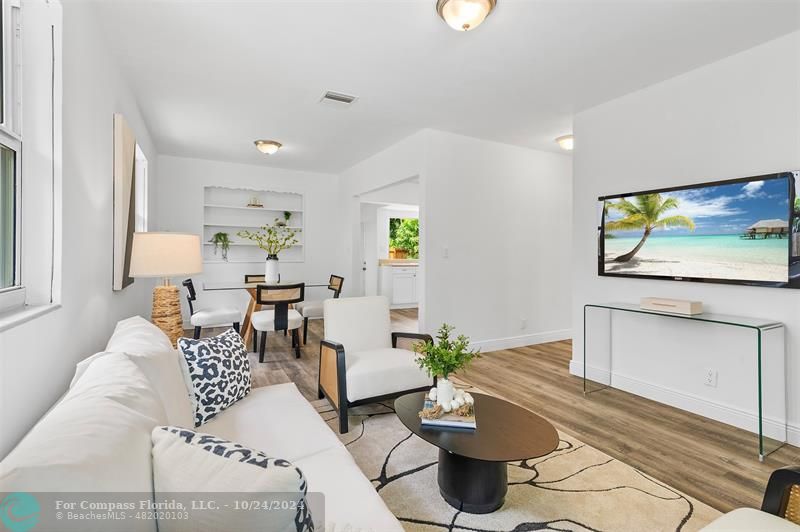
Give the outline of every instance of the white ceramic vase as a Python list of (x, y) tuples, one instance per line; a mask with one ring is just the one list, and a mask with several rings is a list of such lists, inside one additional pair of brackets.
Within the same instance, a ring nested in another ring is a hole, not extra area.
[(441, 377), (437, 379), (437, 404), (442, 405), (450, 405), (453, 399), (454, 399), (455, 391), (453, 384), (450, 380)]
[(268, 255), (266, 260), (265, 273), (265, 282), (269, 284), (274, 284), (278, 283), (280, 279), (279, 268), (279, 261), (277, 255)]

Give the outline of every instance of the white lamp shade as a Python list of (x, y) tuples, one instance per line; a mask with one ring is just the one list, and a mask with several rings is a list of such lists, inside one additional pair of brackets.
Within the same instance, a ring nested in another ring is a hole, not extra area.
[(134, 233), (133, 239), (130, 272), (130, 277), (161, 277), (165, 278), (202, 273), (202, 260), (200, 240), (199, 235), (189, 234), (158, 232)]

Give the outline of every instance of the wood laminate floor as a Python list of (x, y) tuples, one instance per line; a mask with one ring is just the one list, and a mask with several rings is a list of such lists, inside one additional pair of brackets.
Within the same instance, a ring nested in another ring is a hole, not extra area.
[[(570, 375), (568, 369), (571, 353), (571, 342), (564, 341), (488, 353), (474, 362), (470, 370), (457, 376), (473, 385), (517, 403), (547, 418), (561, 430), (606, 453), (722, 511), (744, 506), (759, 507), (767, 479), (772, 470), (787, 465), (800, 464), (800, 449), (788, 445), (768, 457), (764, 464), (758, 461), (755, 435), (751, 433), (615, 389), (604, 390), (583, 397), (581, 378)], [(308, 345), (303, 347), (301, 359), (296, 359), (290, 348), (290, 339), (280, 334), (269, 334), (265, 363), (259, 363), (256, 353), (250, 356), (254, 386), (294, 382), (308, 400), (316, 400), (319, 342), (322, 332), (322, 321), (310, 321)], [(392, 310), (392, 330), (413, 332), (417, 330), (417, 310)]]
[(800, 448), (784, 446), (760, 463), (757, 456), (757, 437), (752, 433), (619, 390), (609, 389), (583, 396), (582, 379), (570, 374), (568, 368), (571, 355), (571, 342), (563, 341), (483, 354), (460, 378), (487, 391), (503, 396), (545, 417), (561, 430), (606, 453), (722, 511), (744, 506), (760, 507), (766, 481), (773, 470), (783, 466), (800, 464)]

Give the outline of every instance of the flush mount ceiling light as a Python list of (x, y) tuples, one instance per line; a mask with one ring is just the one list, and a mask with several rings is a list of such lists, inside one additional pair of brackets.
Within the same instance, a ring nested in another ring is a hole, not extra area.
[(555, 139), (561, 149), (568, 151), (572, 151), (574, 148), (574, 137), (571, 133), (567, 135), (561, 136)]
[(276, 141), (270, 140), (255, 140), (254, 143), (256, 147), (261, 153), (269, 155), (275, 154), (282, 146), (282, 144)]
[(481, 24), (494, 8), (496, 4), (496, 0), (437, 0), (436, 8), (439, 15), (450, 27), (458, 31), (469, 31)]

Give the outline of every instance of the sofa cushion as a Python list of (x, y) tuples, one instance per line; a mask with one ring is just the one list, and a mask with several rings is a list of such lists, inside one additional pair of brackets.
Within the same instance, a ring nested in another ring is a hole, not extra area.
[[(121, 353), (113, 353), (99, 358), (88, 368), (83, 376), (67, 393), (34, 427), (0, 465), (0, 492), (129, 492), (148, 493), (152, 490), (151, 433), (153, 428), (167, 421), (159, 399), (148, 380), (131, 360)], [(155, 531), (155, 521), (131, 521), (131, 530)], [(100, 521), (85, 521), (83, 530), (107, 530), (108, 523)]]
[(164, 500), (180, 494), (203, 492), (228, 493), (244, 492), (258, 494), (259, 500), (268, 500), (277, 504), (274, 509), (243, 511), (221, 505), (218, 509), (206, 512), (189, 520), (159, 520), (158, 532), (239, 530), (302, 531), (311, 530), (311, 516), (305, 503), (307, 485), (303, 473), (286, 459), (271, 457), (262, 452), (216, 436), (197, 432), (185, 428), (164, 426), (155, 428), (152, 433), (154, 490), (155, 500)]
[(270, 455), (279, 456), (292, 461), (332, 448), (343, 448), (341, 442), (325, 423), (315, 409), (301, 394), (293, 383), (289, 383), (256, 388), (246, 397), (203, 426), (203, 431), (215, 435), (261, 450)]
[(342, 344), (348, 353), (365, 350), (391, 347), (391, 330), (389, 304), (388, 299), (382, 296), (330, 299), (324, 301), (323, 306), (325, 339)]
[[(164, 352), (135, 354), (125, 353), (128, 358), (135, 363), (150, 382), (152, 387), (160, 398), (167, 417), (167, 422), (171, 425), (186, 427), (194, 427), (194, 407), (192, 401), (192, 391), (187, 388), (185, 376), (181, 364), (185, 364), (182, 354), (174, 348)], [(91, 364), (99, 358), (111, 354), (107, 350), (88, 357), (77, 364), (75, 374), (70, 385), (70, 389), (77, 383)]]
[(727, 513), (713, 521), (712, 523), (701, 529), (704, 532), (752, 532), (756, 531), (771, 532), (796, 532), (800, 531), (800, 526), (789, 521), (768, 513), (758, 510), (750, 508), (739, 508)]
[(247, 395), (251, 389), (250, 367), (247, 350), (240, 335), (232, 328), (217, 336), (199, 339), (179, 338), (178, 343), (186, 362), (194, 399), (195, 426), (202, 425), (233, 404)]
[(158, 353), (175, 349), (175, 345), (172, 344), (164, 332), (151, 322), (138, 315), (118, 322), (113, 333), (106, 346), (106, 351), (117, 352), (125, 352), (133, 354)]
[[(345, 447), (338, 447), (292, 462), (302, 470), (307, 480), (309, 492), (323, 492), (325, 497), (325, 530), (366, 530), (386, 532), (403, 530), (398, 520), (389, 510), (371, 483), (363, 474)], [(324, 524), (315, 521), (315, 528), (322, 530)]]
[(347, 391), (347, 397), (349, 401), (354, 401), (432, 385), (433, 380), (424, 370), (420, 369), (415, 360), (417, 353), (403, 349), (385, 348), (368, 351), (345, 351)]

